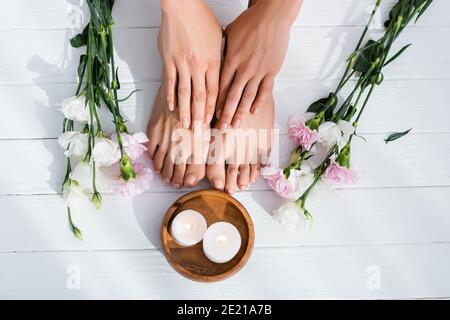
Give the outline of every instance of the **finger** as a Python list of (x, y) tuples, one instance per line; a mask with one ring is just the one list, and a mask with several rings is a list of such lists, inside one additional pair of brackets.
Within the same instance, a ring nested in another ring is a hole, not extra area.
[(192, 121), (191, 126), (192, 128), (194, 123), (203, 123), (204, 119), (205, 112), (206, 98), (205, 72), (197, 72), (193, 71), (192, 82)]
[(266, 76), (261, 82), (259, 86), (257, 95), (252, 107), (251, 110), (252, 113), (255, 114), (259, 113), (266, 103), (268, 98), (271, 97), (273, 89), (274, 82), (273, 78), (269, 77)]
[(175, 65), (171, 62), (166, 62), (164, 68), (164, 78), (166, 85), (166, 99), (168, 107), (170, 111), (173, 111), (175, 107), (175, 91), (176, 85), (177, 71)]
[(234, 128), (239, 128), (239, 127), (245, 116), (249, 114), (252, 105), (256, 97), (258, 89), (260, 83), (260, 79), (252, 78), (246, 85), (244, 90), (237, 110), (234, 116), (232, 126)]
[(220, 120), (222, 113), (223, 109), (226, 100), (227, 94), (230, 88), (234, 78), (236, 70), (231, 64), (225, 61), (223, 68), (220, 74), (219, 90), (218, 99), (217, 97), (216, 116)]
[(233, 81), (233, 83), (230, 88), (227, 94), (226, 100), (220, 119), (219, 125), (219, 129), (223, 130), (228, 129), (230, 125), (232, 120), (235, 113), (248, 79), (241, 76), (237, 75)]
[(177, 65), (178, 75), (178, 103), (180, 120), (184, 128), (188, 129), (190, 125), (191, 112), (190, 111), (191, 86), (191, 79), (190, 74), (188, 68), (186, 64), (180, 63), (182, 64)]
[(206, 87), (207, 95), (205, 115), (205, 123), (210, 123), (212, 120), (217, 99), (219, 83), (219, 68), (215, 66), (215, 68), (208, 70), (206, 74)]

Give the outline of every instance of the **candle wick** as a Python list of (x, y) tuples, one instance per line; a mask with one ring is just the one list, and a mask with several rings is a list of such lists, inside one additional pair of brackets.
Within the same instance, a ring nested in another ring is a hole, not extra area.
[(221, 235), (216, 238), (216, 242), (220, 245), (222, 245), (226, 243), (227, 241), (226, 237), (223, 235)]

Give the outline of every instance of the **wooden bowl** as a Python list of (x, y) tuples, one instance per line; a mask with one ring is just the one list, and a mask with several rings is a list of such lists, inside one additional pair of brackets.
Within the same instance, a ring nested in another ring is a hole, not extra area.
[[(254, 230), (253, 223), (247, 211), (241, 203), (226, 193), (215, 190), (202, 190), (189, 193), (178, 199), (167, 211), (161, 225), (161, 240), (165, 257), (174, 269), (182, 275), (192, 280), (202, 282), (214, 282), (223, 280), (231, 276), (240, 270), (248, 260), (254, 245)], [(195, 245), (190, 247), (184, 247), (176, 243), (170, 233), (170, 226), (173, 219), (179, 212), (189, 209), (195, 210), (203, 214), (207, 222), (208, 226), (216, 222), (223, 221), (231, 223), (238, 229), (242, 241), (240, 249), (234, 258), (228, 262), (220, 264), (210, 261), (204, 254), (202, 241)]]

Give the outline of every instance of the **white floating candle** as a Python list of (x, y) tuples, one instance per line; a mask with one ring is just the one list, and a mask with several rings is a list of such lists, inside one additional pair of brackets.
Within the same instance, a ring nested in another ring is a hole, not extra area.
[(196, 244), (201, 241), (207, 228), (207, 224), (205, 219), (202, 214), (196, 211), (192, 210), (184, 210), (176, 215), (171, 224), (170, 232), (175, 241), (179, 244), (183, 246), (191, 246)]
[(203, 238), (203, 249), (206, 256), (212, 261), (216, 263), (225, 263), (231, 260), (238, 252), (241, 246), (241, 237), (239, 232), (235, 226), (227, 222), (218, 222), (211, 225), (206, 231)]

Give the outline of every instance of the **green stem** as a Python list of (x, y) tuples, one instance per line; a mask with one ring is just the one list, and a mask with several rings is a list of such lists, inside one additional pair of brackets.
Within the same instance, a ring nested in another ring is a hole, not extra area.
[(113, 82), (112, 89), (114, 97), (114, 101), (113, 104), (115, 108), (112, 108), (113, 120), (115, 125), (115, 129), (122, 157), (124, 154), (124, 150), (122, 140), (121, 133), (119, 129), (118, 118), (120, 115), (118, 100), (117, 87), (116, 89), (117, 82), (115, 66), (113, 43), (112, 32), (112, 25), (109, 25), (108, 28), (109, 37), (108, 38), (109, 43), (109, 47), (111, 51), (111, 62), (112, 84)]
[(358, 52), (363, 41), (375, 16), (375, 15), (379, 8), (381, 4), (382, 0), (377, 0), (374, 9), (373, 9), (368, 21), (365, 25), (364, 30), (358, 42), (354, 51), (350, 57), (352, 58), (350, 58), (343, 76), (341, 80), (336, 89), (335, 94), (337, 94), (342, 88), (348, 80), (346, 82), (345, 80), (347, 77), (352, 67), (354, 60), (352, 57), (355, 55), (356, 57), (356, 52)]

